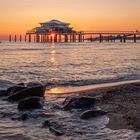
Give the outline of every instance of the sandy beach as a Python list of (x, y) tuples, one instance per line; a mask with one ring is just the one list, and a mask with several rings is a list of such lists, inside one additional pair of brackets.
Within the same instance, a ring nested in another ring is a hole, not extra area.
[[(26, 112), (27, 120), (24, 121), (16, 119), (18, 115), (22, 115), (22, 111), (18, 112), (17, 107), (18, 103), (12, 104), (1, 100), (1, 106), (3, 111), (1, 111), (1, 119), (3, 126), (6, 119), (8, 123), (5, 129), (0, 130), (8, 133), (8, 136), (3, 135), (1, 136), (2, 140), (5, 137), (9, 139), (13, 137), (17, 139), (21, 134), (20, 138), (26, 137), (31, 140), (35, 140), (34, 132), (36, 132), (36, 137), (46, 139), (48, 135), (50, 139), (56, 139), (58, 136), (58, 134), (54, 134), (54, 130), (61, 134), (60, 139), (65, 139), (71, 140), (71, 137), (73, 140), (80, 139), (80, 140), (99, 139), (118, 140), (139, 139), (140, 125), (139, 127), (140, 120), (139, 116), (140, 112), (140, 81), (127, 81), (122, 84), (120, 83), (113, 83), (107, 84), (113, 86), (107, 86), (106, 84), (98, 85), (93, 85), (89, 87), (97, 87), (91, 89), (83, 87), (83, 90), (79, 90), (78, 92), (66, 94), (62, 93), (56, 93), (58, 94), (51, 93), (47, 93), (43, 104), (43, 109), (37, 110), (30, 110)], [(74, 96), (79, 98), (83, 97), (96, 99), (93, 107), (84, 109), (85, 106), (80, 106), (80, 110), (75, 108), (69, 109), (61, 108), (63, 105), (63, 101), (68, 97), (72, 97)], [(81, 115), (87, 111), (94, 108), (98, 110), (98, 109), (107, 113), (100, 116), (90, 116), (90, 119), (82, 119)], [(15, 123), (16, 127), (19, 125), (18, 129), (23, 131), (16, 133), (11, 129), (7, 132), (7, 128), (10, 124), (12, 129)], [(49, 130), (47, 126), (43, 127), (46, 123), (50, 122), (52, 126)], [(9, 106), (12, 111), (8, 110), (7, 106)], [(72, 90), (76, 92), (76, 88)], [(11, 112), (9, 115), (9, 111)], [(56, 130), (54, 129), (56, 126)]]
[[(110, 118), (109, 124), (106, 126), (108, 127), (115, 130), (118, 129), (131, 129), (135, 131), (140, 131), (140, 120), (139, 116), (140, 112), (140, 82), (136, 82), (138, 83), (131, 83), (114, 87), (110, 87), (100, 90), (96, 91), (103, 97), (100, 100), (96, 105), (100, 107), (102, 109), (109, 112), (107, 116)], [(94, 91), (89, 91), (91, 92), (86, 92), (82, 94), (84, 95), (93, 96), (92, 92), (96, 92)]]
[[(64, 92), (67, 92), (67, 94), (71, 94), (73, 92), (74, 94), (78, 94), (80, 96), (87, 96), (96, 97), (97, 99), (95, 106), (101, 108), (101, 110), (106, 111), (108, 112), (107, 116), (109, 117), (109, 122), (106, 127), (111, 129), (114, 130), (119, 130), (123, 129), (132, 130), (136, 132), (140, 132), (140, 120), (139, 116), (140, 112), (140, 82), (139, 80), (137, 81), (129, 81), (103, 84), (99, 85), (94, 85), (82, 87), (68, 88), (55, 88), (55, 90), (51, 89), (51, 90), (47, 92), (50, 94), (63, 94), (64, 96)], [(50, 93), (52, 92), (57, 92), (55, 93)]]

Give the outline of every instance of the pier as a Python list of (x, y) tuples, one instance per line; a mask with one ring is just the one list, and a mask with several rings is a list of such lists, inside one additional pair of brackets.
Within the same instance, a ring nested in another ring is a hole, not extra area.
[[(40, 27), (37, 27), (27, 31), (25, 37), (19, 36), (19, 40), (20, 42), (24, 41), (22, 39), (23, 37), (25, 42), (29, 41), (27, 42), (45, 43), (52, 43), (52, 42), (56, 43), (60, 43), (65, 42), (63, 43), (78, 42), (93, 42), (97, 41), (101, 43), (104, 42), (114, 42), (118, 41), (122, 43), (126, 43), (129, 39), (130, 40), (135, 43), (139, 40), (140, 40), (140, 31), (100, 31), (74, 31), (72, 27), (71, 28), (69, 23), (65, 23), (57, 20), (50, 20), (52, 21), (41, 23), (40, 22)], [(16, 34), (13, 39), (16, 43), (18, 39), (17, 35)], [(12, 37), (10, 34), (9, 36), (9, 40), (11, 43), (12, 39)]]
[[(97, 41), (101, 43), (104, 42), (114, 42), (118, 41), (122, 43), (125, 43), (130, 40), (135, 43), (139, 40), (140, 40), (140, 32), (130, 31), (112, 32), (94, 32), (90, 32), (82, 31), (84, 32), (69, 33), (53, 33), (47, 34), (49, 33), (43, 34), (37, 34), (31, 33), (31, 32), (26, 34), (24, 38), (26, 39), (22, 40), (23, 38), (20, 34), (19, 39), (19, 41), (22, 42), (22, 41), (29, 42), (46, 43), (52, 43), (52, 42), (56, 43), (60, 43), (65, 42), (63, 43), (78, 42), (93, 42)], [(13, 39), (16, 43), (18, 40), (17, 35), (15, 35)], [(9, 42), (12, 42), (12, 37), (13, 36), (9, 35)]]

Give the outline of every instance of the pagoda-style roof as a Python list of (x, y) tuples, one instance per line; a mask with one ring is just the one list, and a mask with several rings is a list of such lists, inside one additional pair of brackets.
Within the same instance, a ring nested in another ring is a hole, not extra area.
[(69, 23), (65, 23), (58, 20), (53, 19), (53, 20), (47, 22), (41, 23), (40, 22), (40, 27), (36, 27), (29, 31), (27, 31), (27, 33), (32, 34), (45, 34), (45, 33), (47, 34), (51, 32), (64, 33), (74, 33), (77, 31), (73, 30), (72, 26), (71, 28)]
[(64, 25), (71, 25), (69, 23), (65, 23), (58, 20), (53, 19), (53, 20), (46, 22), (40, 23), (41, 25), (44, 24), (49, 24), (47, 25), (51, 24)]

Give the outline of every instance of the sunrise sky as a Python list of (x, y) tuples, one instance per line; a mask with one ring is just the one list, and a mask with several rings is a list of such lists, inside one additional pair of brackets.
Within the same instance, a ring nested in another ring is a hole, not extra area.
[(71, 23), (71, 24), (75, 29), (80, 30), (88, 31), (101, 30), (139, 30), (140, 28), (140, 0), (0, 0), (0, 17), (1, 21), (0, 26), (0, 36), (1, 38), (6, 36), (10, 34), (25, 34), (28, 29), (38, 26), (38, 23), (41, 22), (48, 21), (52, 19), (56, 19)]

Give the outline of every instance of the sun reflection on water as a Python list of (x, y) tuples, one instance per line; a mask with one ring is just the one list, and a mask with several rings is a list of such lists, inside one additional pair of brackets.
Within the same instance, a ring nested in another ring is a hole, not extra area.
[[(52, 47), (51, 53), (50, 51), (51, 55), (50, 61), (52, 64), (53, 65), (57, 65), (56, 54), (55, 45), (53, 43), (51, 47)], [(56, 68), (55, 67), (55, 69), (56, 69)]]
[(52, 50), (51, 52), (52, 56), (54, 54), (56, 54), (56, 50)]
[(54, 57), (51, 57), (51, 63), (53, 63), (53, 65), (56, 61)]
[(49, 92), (48, 90), (46, 94), (62, 94), (66, 91), (65, 90), (64, 88), (53, 88), (49, 90)]

